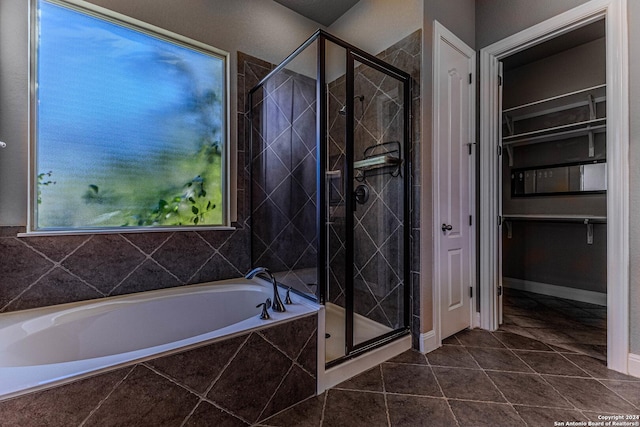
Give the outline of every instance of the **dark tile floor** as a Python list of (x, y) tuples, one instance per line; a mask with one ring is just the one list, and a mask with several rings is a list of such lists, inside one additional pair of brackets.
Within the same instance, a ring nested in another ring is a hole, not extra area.
[(465, 330), (445, 340), (442, 347), (426, 355), (411, 350), (329, 390), (321, 395), (307, 400), (263, 422), (262, 426), (366, 427), (389, 426), (553, 426), (555, 421), (599, 421), (599, 415), (640, 414), (640, 378), (631, 377), (608, 370), (602, 361), (573, 350), (546, 344), (539, 340), (510, 332), (502, 331)]
[(553, 426), (555, 421), (600, 421), (598, 415), (640, 414), (640, 379), (619, 374), (606, 368), (606, 307), (506, 288), (504, 299), (504, 323), (498, 332), (465, 330), (446, 340), (441, 348), (426, 355), (410, 351), (267, 420), (263, 426), (510, 426), (514, 425)]
[(537, 339), (551, 345), (590, 355), (606, 362), (607, 324), (606, 318), (607, 312), (607, 307), (506, 288), (503, 298), (503, 324), (499, 330), (510, 332)]

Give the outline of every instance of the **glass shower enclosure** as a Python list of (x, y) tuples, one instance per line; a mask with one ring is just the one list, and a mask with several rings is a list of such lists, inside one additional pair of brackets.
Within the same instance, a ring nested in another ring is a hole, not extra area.
[(409, 162), (410, 126), (410, 75), (322, 30), (318, 31), (250, 90), (252, 265), (268, 267), (282, 285), (326, 305), (326, 365), (331, 366), (410, 333), (410, 166)]

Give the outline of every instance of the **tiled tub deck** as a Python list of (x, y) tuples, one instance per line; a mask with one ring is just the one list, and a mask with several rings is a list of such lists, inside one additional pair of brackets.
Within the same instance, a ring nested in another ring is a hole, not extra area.
[(0, 426), (65, 426), (242, 426), (259, 422), (315, 394), (317, 370), (317, 314), (308, 316), (179, 353), (157, 358), (50, 389), (28, 394), (0, 402)]

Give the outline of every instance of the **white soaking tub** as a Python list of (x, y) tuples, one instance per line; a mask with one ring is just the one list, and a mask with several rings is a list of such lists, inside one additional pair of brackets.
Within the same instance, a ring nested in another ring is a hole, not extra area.
[[(293, 304), (286, 306), (286, 313), (275, 313), (269, 309), (271, 320), (259, 320), (260, 309), (255, 306), (274, 296), (271, 283), (260, 279), (249, 280), (242, 278), (160, 290), (14, 312), (0, 315), (0, 399), (59, 383), (111, 367), (137, 362), (245, 333), (251, 330), (263, 328), (317, 311), (319, 306), (297, 295), (291, 294)], [(279, 289), (284, 301), (284, 289)]]

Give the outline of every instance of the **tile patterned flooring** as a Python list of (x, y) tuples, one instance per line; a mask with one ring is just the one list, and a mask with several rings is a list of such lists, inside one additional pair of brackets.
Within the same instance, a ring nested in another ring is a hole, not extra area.
[(507, 290), (504, 300), (505, 324), (496, 332), (465, 330), (445, 340), (442, 347), (426, 355), (411, 350), (325, 392), (262, 422), (261, 426), (284, 427), (430, 426), (554, 426), (555, 421), (600, 421), (599, 415), (640, 415), (640, 379), (624, 375), (607, 369), (603, 360), (606, 353), (606, 311), (603, 307), (519, 291)]
[(568, 350), (576, 351), (606, 361), (606, 333), (607, 323), (606, 319), (607, 311), (606, 307), (592, 304), (564, 299), (528, 292), (515, 290), (506, 288), (503, 303), (504, 310), (502, 330), (537, 339), (549, 344)]
[(410, 350), (391, 360), (334, 387), (321, 395), (307, 400), (261, 423), (261, 426), (280, 427), (303, 426), (325, 427), (334, 426), (348, 427), (367, 426), (553, 426), (555, 421), (598, 421), (598, 415), (640, 414), (640, 378), (629, 377), (607, 369), (602, 361), (578, 352), (548, 345), (538, 340), (509, 332), (491, 332), (479, 330), (465, 330), (445, 340), (442, 347), (426, 355)]

